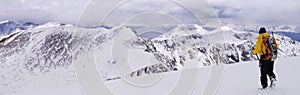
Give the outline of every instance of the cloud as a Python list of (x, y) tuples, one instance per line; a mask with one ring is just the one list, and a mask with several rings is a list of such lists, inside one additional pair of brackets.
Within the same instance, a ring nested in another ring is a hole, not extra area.
[(299, 7), (300, 1), (298, 0), (210, 0), (211, 5), (213, 6), (223, 22), (226, 22), (240, 24), (298, 24), (300, 23), (300, 19), (296, 19), (300, 16), (300, 5)]
[[(155, 21), (160, 22), (161, 26), (167, 23), (170, 24), (168, 21), (172, 20), (171, 19), (175, 20), (179, 20), (184, 23), (195, 23), (196, 20), (191, 17), (192, 14), (188, 12), (189, 11), (185, 9), (174, 2), (169, 1), (165, 0), (146, 0), (148, 1), (142, 0), (131, 0), (119, 6), (109, 14), (107, 19), (105, 20), (105, 24), (120, 24), (136, 17), (142, 18), (144, 19), (139, 19), (139, 21), (135, 21), (128, 23), (131, 24), (137, 25), (146, 24), (143, 22), (151, 22)], [(144, 17), (139, 17), (142, 16)], [(162, 22), (165, 21), (167, 22)]]
[[(300, 1), (298, 0), (209, 0), (210, 4), (215, 11), (222, 22), (225, 22), (239, 24), (300, 24), (300, 19), (296, 19), (300, 17)], [(31, 21), (39, 23), (44, 23), (50, 21), (56, 21), (64, 23), (70, 23), (75, 24), (80, 17), (82, 12), (86, 7), (90, 0), (23, 0), (0, 0), (0, 20), (15, 20), (23, 22), (27, 21)], [(111, 16), (106, 19), (109, 23), (120, 24), (124, 19), (136, 16), (138, 14), (146, 11), (151, 12), (158, 12), (162, 14), (167, 16), (174, 17), (186, 23), (197, 23), (197, 19), (195, 19), (194, 15), (187, 9), (179, 5), (175, 2), (170, 2), (171, 0), (129, 0), (117, 7), (117, 9), (112, 13), (108, 15)], [(108, 13), (110, 8), (116, 6), (110, 6), (110, 4), (114, 4), (118, 1), (124, 1), (122, 0), (96, 0), (96, 2), (92, 2), (91, 6), (98, 6), (91, 10), (89, 15), (85, 15), (81, 16), (89, 18), (85, 22), (87, 26), (94, 25), (98, 25), (100, 20), (97, 18), (102, 18)], [(192, 10), (203, 10), (202, 4), (196, 3), (192, 0), (186, 0), (187, 4), (192, 4)], [(101, 17), (97, 15), (104, 15)], [(146, 21), (148, 17), (145, 16)], [(183, 0), (176, 0), (179, 1), (185, 1)], [(194, 11), (197, 12), (202, 12), (200, 11)]]
[(219, 6), (213, 6), (213, 8), (218, 15), (219, 18), (233, 18), (237, 15), (235, 14), (238, 14), (242, 11), (239, 9), (231, 7)]
[(32, 21), (38, 23), (45, 23), (49, 21), (56, 21), (64, 23), (70, 23), (74, 24), (77, 20), (80, 15), (81, 11), (83, 10), (85, 6), (88, 2), (88, 0), (46, 0), (48, 1), (40, 0), (0, 0), (0, 11), (1, 15), (0, 16), (0, 20), (15, 20), (20, 22), (23, 23), (27, 21)]
[[(170, 0), (129, 0), (118, 6), (118, 7), (110, 5), (118, 1), (124, 1), (122, 0), (113, 0), (115, 1), (107, 0), (92, 0), (92, 4), (88, 8), (89, 10), (87, 11), (88, 15), (81, 15), (82, 11), (85, 10), (86, 4), (91, 1), (85, 0), (50, 0), (46, 1), (42, 0), (11, 0), (4, 3), (0, 3), (0, 14), (1, 12), (0, 20), (15, 20), (23, 22), (26, 21), (34, 21), (40, 23), (44, 23), (50, 21), (56, 21), (66, 23), (70, 23), (75, 24), (80, 17), (86, 17), (84, 24), (87, 26), (92, 26), (99, 25), (99, 22), (103, 16), (110, 15), (106, 20), (110, 23), (116, 24), (120, 24), (120, 22), (125, 22), (121, 20), (130, 18), (144, 12), (157, 12), (167, 16), (174, 17), (186, 23), (197, 23), (197, 21), (189, 11), (181, 6)], [(108, 14), (113, 6), (117, 9), (112, 13)], [(2, 2), (5, 0), (0, 0)]]
[[(201, 24), (206, 23), (210, 21), (210, 19), (216, 19), (216, 17), (213, 12), (208, 12), (213, 10), (206, 10), (209, 9), (208, 3), (204, 0), (200, 0), (196, 1), (196, 3), (190, 0), (175, 0), (177, 1), (171, 0), (131, 0), (127, 2), (117, 7), (118, 8), (111, 13), (110, 13), (105, 23), (116, 23), (116, 24), (124, 22), (129, 18), (133, 17), (137, 15), (140, 15), (144, 13), (153, 12), (160, 13), (167, 16), (175, 18), (179, 20), (183, 23), (189, 24), (193, 23), (197, 24)], [(143, 15), (145, 16), (145, 17), (143, 21), (148, 20), (153, 20), (151, 19), (146, 19), (151, 17)], [(156, 21), (162, 21), (166, 19), (164, 19), (156, 19)], [(199, 19), (203, 21), (201, 21), (197, 20)], [(138, 24), (142, 24), (144, 23), (140, 23)], [(134, 23), (137, 24), (139, 23)]]

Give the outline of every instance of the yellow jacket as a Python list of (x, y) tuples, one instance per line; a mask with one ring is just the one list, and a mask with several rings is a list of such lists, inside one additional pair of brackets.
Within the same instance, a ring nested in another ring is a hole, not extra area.
[[(268, 33), (261, 33), (263, 34), (259, 34), (257, 38), (255, 49), (251, 52), (253, 52), (253, 54), (255, 54), (259, 53), (261, 57), (263, 54), (264, 53), (266, 53), (266, 48), (263, 44), (263, 37), (268, 37), (269, 36)], [(277, 48), (279, 48), (278, 44), (275, 38), (276, 49)]]

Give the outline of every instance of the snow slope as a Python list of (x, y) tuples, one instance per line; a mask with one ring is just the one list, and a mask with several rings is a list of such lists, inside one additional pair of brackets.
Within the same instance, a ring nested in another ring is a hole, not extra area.
[[(84, 36), (89, 35), (89, 33), (100, 34), (98, 35), (105, 34), (107, 30), (98, 28), (90, 29), (77, 28), (75, 26), (69, 25), (58, 26), (55, 24), (47, 23), (49, 24), (45, 25), (50, 27), (39, 27), (33, 28), (26, 30), (22, 30), (18, 31), (14, 34), (5, 38), (1, 39), (0, 48), (0, 90), (0, 94), (13, 92), (18, 89), (31, 84), (35, 84), (36, 80), (41, 80), (41, 82), (36, 84), (51, 83), (58, 83), (58, 81), (69, 83), (69, 81), (73, 81), (76, 80), (75, 70), (72, 66), (73, 53), (75, 55), (76, 51), (79, 51), (85, 49), (90, 46), (86, 44), (82, 45), (78, 45), (79, 42), (89, 38)], [(81, 37), (75, 38), (72, 37), (72, 33), (76, 30), (83, 32), (87, 35), (81, 35)], [(101, 42), (106, 39), (97, 39), (96, 42)], [(58, 80), (56, 81), (46, 81), (43, 80)], [(86, 45), (88, 47), (81, 48)]]
[[(277, 84), (275, 88), (263, 90), (261, 91), (257, 89), (260, 87), (259, 76), (259, 70), (258, 66), (257, 61), (240, 62), (241, 63), (230, 65), (225, 65), (224, 70), (223, 77), (221, 81), (215, 94), (218, 95), (295, 95), (300, 94), (300, 92), (298, 89), (300, 86), (300, 82), (297, 81), (300, 80), (300, 75), (296, 74), (291, 74), (300, 71), (298, 68), (300, 64), (298, 64), (300, 61), (300, 57), (293, 57), (289, 58), (282, 58), (278, 59), (275, 63), (275, 72), (278, 78)], [(162, 95), (167, 94), (167, 92), (175, 86), (177, 78), (180, 77), (178, 72), (172, 72), (170, 73), (165, 73), (164, 75), (165, 77), (159, 83), (152, 87), (147, 88), (143, 88), (133, 87), (125, 83), (125, 84), (120, 80), (116, 81), (108, 82), (113, 89), (113, 91), (118, 95), (141, 95), (139, 94), (148, 95)], [(209, 71), (210, 67), (206, 68), (196, 68), (200, 70), (200, 72), (198, 76), (199, 80), (194, 89), (189, 95), (200, 95), (204, 92), (205, 84), (209, 76)], [(126, 90), (123, 89), (126, 88)]]
[(219, 91), (215, 94), (220, 95), (295, 95), (300, 94), (300, 91), (297, 89), (300, 88), (300, 82), (298, 82), (300, 79), (300, 75), (298, 74), (293, 74), (299, 71), (298, 67), (299, 69), (300, 64), (298, 64), (300, 61), (300, 57), (292, 57), (290, 58), (281, 58), (276, 61), (275, 62), (275, 73), (277, 76), (277, 80), (278, 80), (275, 88), (273, 89), (267, 89), (262, 91), (258, 91), (257, 88), (260, 87), (259, 78), (259, 69), (257, 63), (257, 61), (243, 62), (239, 64), (230, 65), (226, 66), (225, 67), (223, 78), (219, 87)]
[[(256, 61), (241, 62), (237, 64), (225, 65), (223, 75), (218, 88), (215, 93), (217, 95), (295, 95), (300, 94), (299, 87), (300, 89), (300, 82), (297, 81), (300, 80), (300, 74), (292, 74), (300, 71), (299, 67), (300, 57), (291, 57), (289, 58), (279, 58), (275, 63), (275, 72), (277, 76), (277, 84), (275, 88), (271, 89), (261, 90), (257, 90), (260, 86), (259, 79), (259, 69)], [(155, 84), (145, 87), (136, 86), (128, 84), (121, 80), (108, 81), (104, 82), (115, 95), (163, 95), (167, 94), (174, 89), (180, 78), (180, 77), (185, 76), (180, 74), (180, 72), (169, 72), (160, 74), (146, 76), (145, 78), (141, 77), (135, 77), (138, 79), (143, 79), (151, 77), (155, 77), (163, 75), (161, 79)], [(54, 77), (58, 75), (51, 75), (47, 78), (36, 78), (39, 79), (34, 82), (37, 84), (31, 84), (19, 89), (13, 93), (7, 93), (2, 95), (71, 95), (83, 95), (77, 82), (71, 82), (67, 83), (57, 80), (53, 80), (49, 79), (49, 77)], [(199, 70), (197, 77), (198, 78), (193, 90), (187, 90), (191, 93), (188, 95), (199, 95), (203, 94), (207, 82), (209, 78), (211, 67), (202, 68), (184, 69), (188, 71), (191, 70)], [(179, 93), (174, 95), (180, 95)]]

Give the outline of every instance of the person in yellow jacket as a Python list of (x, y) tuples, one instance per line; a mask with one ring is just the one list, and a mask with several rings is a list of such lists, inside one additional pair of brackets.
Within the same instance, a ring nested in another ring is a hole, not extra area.
[[(267, 75), (269, 76), (271, 83), (270, 87), (274, 85), (274, 81), (276, 81), (276, 77), (273, 71), (274, 65), (274, 61), (272, 61), (270, 57), (265, 56), (268, 51), (267, 47), (264, 45), (263, 41), (265, 37), (269, 37), (269, 36), (265, 28), (263, 27), (259, 29), (259, 35), (258, 35), (256, 44), (255, 48), (252, 52), (254, 55), (255, 53), (255, 55), (259, 53), (260, 57), (260, 61), (259, 59), (260, 65), (260, 75), (261, 73), (260, 79), (261, 85), (263, 89), (267, 87), (268, 86), (268, 82)], [(278, 48), (278, 44), (276, 40), (274, 40), (276, 45), (276, 48)]]

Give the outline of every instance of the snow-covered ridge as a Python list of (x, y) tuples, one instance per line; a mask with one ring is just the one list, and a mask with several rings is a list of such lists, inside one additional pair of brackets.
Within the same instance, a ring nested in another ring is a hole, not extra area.
[[(131, 74), (131, 76), (139, 76), (145, 74), (150, 74), (154, 72), (149, 70), (153, 70), (153, 68), (159, 68), (165, 71), (173, 70), (177, 70), (181, 68), (181, 66), (194, 67), (198, 67), (209, 66), (216, 63), (214, 57), (218, 55), (218, 56), (222, 57), (222, 63), (228, 64), (243, 61), (247, 61), (256, 60), (256, 58), (251, 51), (252, 47), (254, 47), (258, 33), (243, 31), (238, 30), (230, 26), (223, 26), (218, 28), (211, 31), (203, 30), (200, 26), (186, 25), (182, 25), (175, 28), (168, 33), (163, 34), (156, 38), (150, 40), (141, 38), (134, 43), (139, 43), (146, 48), (145, 51), (151, 53), (158, 58), (156, 60), (160, 60), (161, 64), (165, 64), (165, 66), (157, 64), (158, 65), (147, 66), (136, 71)], [(274, 34), (274, 36), (278, 42), (281, 50), (283, 50), (279, 53), (279, 57), (299, 56), (300, 52), (300, 43), (286, 36), (279, 34)], [(218, 41), (221, 43), (213, 44), (209, 44), (210, 37), (224, 37), (225, 41)], [(215, 50), (222, 51), (221, 53)], [(168, 68), (162, 69), (164, 67)]]
[[(7, 91), (19, 88), (31, 82), (35, 77), (40, 76), (44, 76), (51, 72), (58, 70), (61, 70), (69, 73), (73, 73), (72, 76), (68, 75), (64, 75), (64, 72), (60, 72), (63, 74), (57, 74), (60, 76), (54, 76), (59, 78), (62, 81), (66, 81), (69, 79), (63, 77), (74, 77), (70, 79), (75, 80), (75, 73), (71, 66), (73, 57), (76, 53), (82, 51), (86, 49), (92, 48), (93, 44), (99, 45), (104, 42), (108, 40), (107, 36), (110, 36), (108, 30), (101, 28), (90, 28), (86, 29), (84, 28), (80, 28), (68, 25), (59, 25), (61, 26), (56, 26), (40, 28), (36, 27), (26, 30), (19, 30), (3, 38), (0, 43), (0, 81), (0, 90), (1, 88), (0, 94), (5, 92), (2, 91)], [(75, 30), (83, 33), (82, 35), (74, 37), (72, 34)], [(85, 43), (86, 39), (94, 39), (94, 43)], [(97, 35), (96, 38), (90, 38), (92, 35)]]
[(46, 23), (42, 25), (37, 26), (36, 28), (47, 28), (61, 26), (74, 26), (70, 24), (65, 24), (57, 22), (49, 22), (47, 23)]

